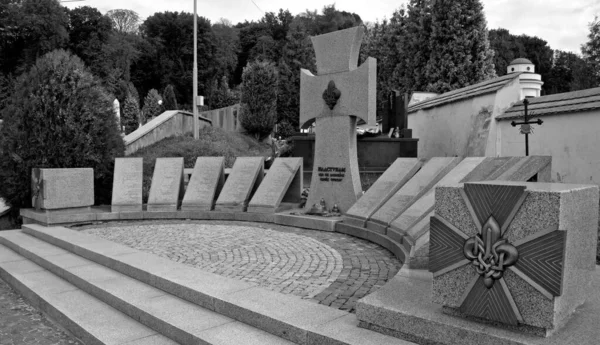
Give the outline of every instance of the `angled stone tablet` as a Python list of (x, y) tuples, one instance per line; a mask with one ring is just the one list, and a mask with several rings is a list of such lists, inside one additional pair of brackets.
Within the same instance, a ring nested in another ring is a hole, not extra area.
[(435, 201), (435, 188), (438, 186), (456, 186), (474, 170), (484, 162), (486, 158), (484, 157), (467, 157), (462, 161), (447, 174), (435, 185), (427, 192), (390, 223), (390, 228), (405, 234), (410, 228), (422, 219), (430, 212), (433, 210)]
[(183, 195), (183, 175), (184, 161), (183, 157), (178, 157), (174, 158), (157, 158), (153, 175), (148, 201), (147, 211), (152, 212), (165, 211), (170, 212), (177, 211), (180, 196)]
[(67, 169), (34, 169), (32, 176), (32, 203), (34, 207), (49, 210), (72, 208), (88, 207), (94, 205), (94, 177), (92, 168), (69, 168)]
[(425, 193), (454, 167), (462, 160), (458, 157), (435, 157), (427, 161), (423, 167), (377, 211), (373, 215), (367, 222), (366, 227), (371, 230), (381, 233), (385, 233), (385, 230), (391, 221), (393, 221), (397, 216), (403, 212), (416, 200)]
[(551, 156), (529, 156), (527, 157), (523, 157), (515, 164), (501, 175), (496, 178), (496, 180), (517, 181), (527, 181), (531, 178), (537, 175), (537, 182), (551, 182), (551, 176), (550, 174), (552, 158)]
[(215, 204), (215, 211), (238, 211), (245, 212), (248, 206), (248, 202), (262, 180), (264, 175), (264, 157), (238, 157), (235, 162), (219, 196)]
[(398, 158), (377, 180), (355, 204), (349, 209), (344, 217), (344, 222), (357, 226), (363, 227), (366, 220), (368, 219), (404, 185), (419, 169), (423, 163), (416, 158)]
[(143, 158), (116, 158), (115, 162), (113, 188), (111, 207), (111, 212), (129, 212), (142, 211), (142, 206)]
[(188, 211), (202, 210), (209, 211), (213, 209), (215, 201), (221, 190), (225, 181), (224, 174), (224, 157), (198, 157), (196, 161), (194, 169), (183, 200), (181, 209)]
[(273, 164), (248, 205), (248, 212), (271, 213), (299, 206), (301, 200), (303, 172), (302, 158), (292, 157), (287, 158), (276, 158)]

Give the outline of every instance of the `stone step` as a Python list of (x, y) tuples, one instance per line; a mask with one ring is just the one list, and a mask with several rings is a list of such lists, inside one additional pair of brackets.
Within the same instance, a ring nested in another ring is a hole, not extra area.
[(93, 236), (61, 227), (48, 227), (32, 224), (23, 225), (23, 232), (154, 287), (202, 307), (298, 344), (413, 344), (406, 341), (357, 327), (358, 321), (355, 315), (325, 306), (291, 295), (286, 295), (261, 288), (245, 282), (210, 273), (166, 259)]
[(148, 327), (182, 344), (292, 344), (286, 340), (201, 307), (192, 303), (171, 295), (162, 290), (153, 287), (103, 266), (21, 232), (0, 233), (0, 243), (8, 247), (86, 292)]
[(47, 270), (4, 246), (0, 244), (0, 277), (4, 280), (29, 301), (34, 306), (44, 312), (87, 345), (108, 345), (125, 344), (140, 345), (144, 344), (161, 345), (176, 345), (177, 343), (145, 326), (53, 274)]

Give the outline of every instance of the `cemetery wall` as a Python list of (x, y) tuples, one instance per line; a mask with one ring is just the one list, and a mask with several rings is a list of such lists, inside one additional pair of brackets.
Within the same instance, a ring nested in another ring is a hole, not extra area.
[(243, 132), (244, 130), (237, 120), (240, 108), (240, 104), (235, 104), (235, 105), (223, 108), (206, 111), (201, 112), (200, 115), (212, 121), (212, 126), (214, 127), (221, 128), (228, 131), (232, 131)]
[(497, 144), (496, 129), (496, 121), (492, 121), (519, 99), (520, 86), (517, 78), (496, 91), (479, 94), (475, 96), (448, 103), (431, 108), (422, 109), (408, 114), (408, 125), (413, 131), (413, 137), (419, 139), (418, 150), (419, 157), (425, 158), (455, 156), (490, 156)]
[[(542, 126), (534, 125), (534, 134), (529, 136), (529, 155), (547, 155), (552, 156), (552, 181), (567, 183), (588, 183), (600, 184), (600, 151), (598, 147), (600, 140), (600, 134), (598, 130), (600, 126), (600, 110), (595, 110), (543, 116), (544, 122)], [(497, 131), (499, 138), (500, 145), (499, 156), (524, 156), (525, 144), (525, 136), (519, 132), (519, 126), (513, 128), (510, 124), (511, 120), (502, 120), (497, 122)]]
[[(193, 132), (193, 114), (185, 111), (166, 111), (160, 115), (128, 135), (124, 137), (125, 147), (125, 154), (129, 155), (144, 147), (151, 145), (165, 138), (178, 135), (182, 135)], [(199, 127), (200, 129), (211, 125), (211, 120), (204, 118), (200, 115)]]

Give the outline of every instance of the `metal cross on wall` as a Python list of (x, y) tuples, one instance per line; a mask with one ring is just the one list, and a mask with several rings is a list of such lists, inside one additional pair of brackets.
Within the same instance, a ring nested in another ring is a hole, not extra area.
[(528, 116), (528, 107), (529, 103), (528, 99), (523, 99), (524, 111), (524, 122), (518, 122), (512, 121), (511, 124), (514, 128), (517, 125), (521, 125), (520, 132), (525, 135), (525, 155), (528, 156), (529, 150), (529, 146), (528, 135), (533, 133), (532, 132), (531, 124), (535, 124), (542, 125), (543, 122), (540, 118), (535, 121), (529, 121)]

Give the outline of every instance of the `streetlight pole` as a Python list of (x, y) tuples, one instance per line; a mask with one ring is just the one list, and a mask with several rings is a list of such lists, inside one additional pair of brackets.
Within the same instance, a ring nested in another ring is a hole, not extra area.
[(197, 98), (198, 93), (197, 66), (197, 0), (194, 0), (194, 36), (194, 42), (193, 47), (194, 51), (193, 72), (193, 135), (194, 139), (199, 139), (198, 117)]

